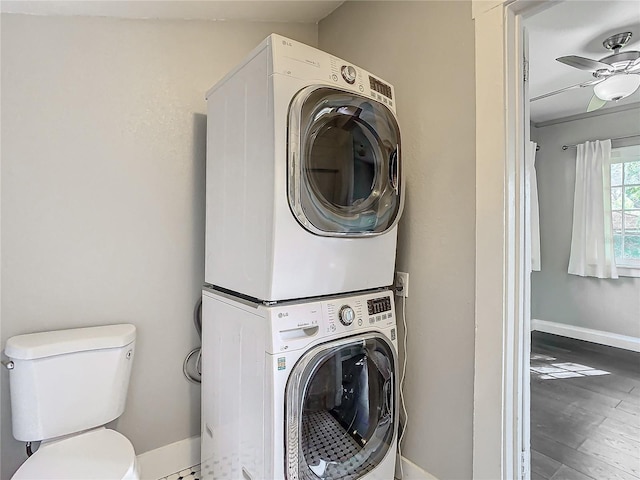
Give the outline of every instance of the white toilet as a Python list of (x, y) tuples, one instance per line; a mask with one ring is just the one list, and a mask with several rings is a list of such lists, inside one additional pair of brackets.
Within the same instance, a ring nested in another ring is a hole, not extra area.
[(9, 360), (13, 435), (17, 440), (27, 442), (42, 441), (40, 448), (21, 465), (11, 480), (40, 479), (91, 480), (139, 480), (139, 475), (134, 448), (128, 439), (116, 431), (104, 428), (105, 424), (119, 417), (124, 410), (134, 352), (136, 333), (135, 326), (128, 324), (114, 325), (37, 333), (12, 337), (6, 342), (5, 353)]

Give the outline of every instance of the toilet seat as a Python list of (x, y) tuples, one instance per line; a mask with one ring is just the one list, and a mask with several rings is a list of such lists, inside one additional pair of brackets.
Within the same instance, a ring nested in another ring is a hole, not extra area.
[(128, 439), (119, 433), (113, 430), (102, 428), (42, 445), (39, 449), (25, 461), (14, 475), (11, 480), (43, 480), (47, 479), (84, 480), (139, 480), (135, 452), (132, 445)]

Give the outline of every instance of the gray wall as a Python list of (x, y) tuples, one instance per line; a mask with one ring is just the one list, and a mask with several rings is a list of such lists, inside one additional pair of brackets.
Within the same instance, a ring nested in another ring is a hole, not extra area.
[[(347, 2), (319, 24), (320, 47), (379, 75), (395, 85), (407, 184), (407, 201), (399, 232), (397, 269), (411, 273), (406, 313), (409, 335), (407, 376), (405, 390), (410, 419), (403, 450), (403, 455), (442, 480), (472, 478), (472, 427), (474, 370), (475, 128), (474, 26), (471, 17), (471, 2)], [(455, 30), (456, 41), (447, 42)], [(455, 71), (449, 68), (455, 58)]]
[[(12, 335), (45, 330), (125, 322), (138, 326), (138, 345), (126, 411), (116, 427), (131, 439), (138, 454), (200, 433), (200, 389), (182, 377), (182, 360), (199, 343), (192, 321), (192, 311), (203, 281), (204, 235), (205, 91), (273, 31), (313, 45), (317, 44), (317, 25), (188, 21), (131, 20), (73, 17), (43, 17), (2, 14), (2, 51), (2, 174), (1, 179), (2, 253), (2, 347)], [(2, 479), (8, 479), (25, 457), (24, 446), (12, 439), (6, 371), (1, 368), (2, 448)]]
[(562, 145), (581, 143), (587, 140), (602, 139), (637, 134), (640, 120), (640, 108), (532, 129), (532, 137), (542, 147), (536, 157), (536, 164), (540, 209), (541, 253), (541, 271), (532, 273), (532, 318), (640, 338), (640, 278), (621, 277), (616, 280), (574, 276), (567, 273), (571, 242), (572, 218), (575, 177), (575, 149), (561, 150)]

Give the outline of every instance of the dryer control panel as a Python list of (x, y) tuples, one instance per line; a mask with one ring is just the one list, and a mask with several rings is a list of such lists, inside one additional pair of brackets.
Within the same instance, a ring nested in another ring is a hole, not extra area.
[(316, 343), (338, 336), (344, 336), (361, 331), (383, 329), (395, 325), (395, 313), (392, 292), (387, 290), (354, 296), (338, 296), (322, 301), (299, 303), (287, 303), (267, 307), (271, 324), (272, 342), (272, 353), (307, 348), (308, 344)]
[(269, 38), (273, 53), (273, 73), (308, 80), (310, 84), (318, 82), (344, 89), (375, 100), (383, 104), (395, 112), (395, 98), (393, 86), (367, 71), (351, 63), (315, 48), (273, 33)]

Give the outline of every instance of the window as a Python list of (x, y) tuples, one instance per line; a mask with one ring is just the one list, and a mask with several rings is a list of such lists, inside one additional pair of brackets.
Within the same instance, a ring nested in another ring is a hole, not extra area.
[(611, 160), (611, 200), (615, 255), (618, 268), (628, 268), (635, 271), (626, 272), (636, 276), (640, 276), (640, 144), (612, 149)]

